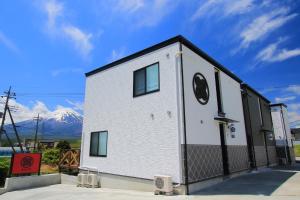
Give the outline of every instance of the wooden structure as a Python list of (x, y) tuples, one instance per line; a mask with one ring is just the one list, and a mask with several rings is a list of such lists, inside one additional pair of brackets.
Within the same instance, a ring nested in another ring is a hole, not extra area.
[(70, 150), (62, 150), (60, 154), (59, 165), (58, 163), (59, 170), (60, 172), (64, 172), (74, 174), (78, 173), (78, 169), (80, 162), (80, 149), (72, 149)]

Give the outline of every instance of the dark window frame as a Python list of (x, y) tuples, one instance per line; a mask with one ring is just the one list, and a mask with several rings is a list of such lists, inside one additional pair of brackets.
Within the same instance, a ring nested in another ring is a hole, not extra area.
[[(161, 91), (160, 90), (160, 66), (159, 62), (154, 62), (156, 63), (153, 63), (144, 67), (134, 71), (133, 74), (133, 97), (137, 97), (153, 93)], [(157, 64), (158, 66), (158, 89), (147, 92), (147, 68), (151, 67), (152, 66)], [(145, 85), (145, 92), (144, 92), (140, 94), (135, 94), (135, 74), (138, 72), (143, 70), (145, 70), (144, 77), (145, 81), (144, 79)]]
[[(108, 131), (106, 130), (102, 131), (97, 131), (91, 132), (90, 137), (90, 149), (89, 156), (92, 157), (107, 157), (108, 151), (107, 153), (108, 139)], [(106, 155), (99, 155), (98, 152), (95, 156), (95, 154), (92, 154), (92, 134), (98, 134), (97, 141), (97, 153), (99, 149), (99, 141), (100, 133), (105, 133), (103, 132), (107, 133), (106, 146)]]

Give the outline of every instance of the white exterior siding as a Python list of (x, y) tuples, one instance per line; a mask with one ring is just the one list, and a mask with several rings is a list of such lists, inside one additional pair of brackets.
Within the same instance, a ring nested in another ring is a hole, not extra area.
[(286, 138), (288, 141), (288, 146), (290, 147), (292, 146), (291, 139), (291, 131), (289, 125), (287, 110), (287, 108), (283, 106), (272, 106), (272, 110), (271, 115), (272, 113), (272, 119), (273, 123), (274, 131), (276, 142), (277, 145), (281, 146), (286, 144)]
[[(228, 127), (228, 123), (224, 123), (224, 141), (225, 145), (221, 145), (220, 121), (214, 120), (218, 115), (217, 93), (215, 75), (215, 66), (210, 63), (190, 49), (183, 45), (183, 63), (184, 85), (185, 106), (186, 126), (187, 150), (188, 182), (197, 182), (206, 179), (223, 175), (225, 173), (232, 173), (248, 169), (248, 159), (246, 135), (244, 121), (242, 100), (240, 87), (240, 83), (233, 79), (223, 72), (219, 70), (219, 79), (221, 94), (222, 106), (227, 118), (238, 121), (238, 123), (234, 123), (235, 130), (235, 138), (231, 137), (231, 133)], [(209, 99), (206, 105), (199, 103), (194, 93), (193, 82), (193, 78), (196, 73), (201, 73), (206, 79), (209, 89)], [(223, 153), (227, 153), (227, 159), (223, 157)], [(226, 168), (223, 168), (224, 161)]]
[[(220, 145), (220, 136), (218, 124), (214, 119), (217, 114), (217, 105), (216, 90), (214, 74), (214, 66), (209, 63), (204, 59), (195, 53), (184, 45), (183, 46), (183, 64), (185, 104), (186, 125), (187, 139), (187, 144), (205, 144)], [(198, 72), (201, 73), (206, 79), (208, 84), (209, 90), (209, 102), (205, 105), (201, 105), (195, 97), (193, 89), (193, 75)]]
[[(84, 111), (83, 136), (81, 167), (95, 168), (101, 172), (140, 178), (151, 179), (157, 174), (171, 175), (174, 182), (181, 182), (181, 173), (180, 164), (181, 162), (178, 118), (178, 98), (177, 94), (176, 55), (179, 50), (179, 43), (171, 45), (148, 54), (111, 68), (88, 77), (86, 81), (86, 91)], [(133, 98), (133, 72), (141, 68), (159, 61), (160, 91), (153, 93)], [(108, 130), (108, 138), (107, 157), (89, 157), (90, 145), (90, 133), (96, 131), (103, 131)], [(167, 114), (170, 110), (171, 115)]]
[(279, 140), (284, 140), (285, 136), (284, 131), (282, 120), (280, 109), (279, 107), (278, 111), (272, 111), (272, 118), (274, 130), (275, 137), (276, 141)]
[[(225, 125), (225, 145), (221, 145), (219, 122), (214, 119), (218, 114), (218, 108), (215, 75), (215, 66), (196, 53), (197, 51), (187, 43), (182, 42), (182, 52), (180, 52), (180, 45), (177, 41), (159, 49), (143, 55), (117, 65), (96, 73), (89, 73), (86, 82), (86, 88), (81, 156), (81, 168), (93, 170), (105, 173), (147, 179), (153, 179), (154, 175), (171, 175), (174, 183), (193, 183), (225, 174), (240, 171), (248, 168), (247, 146), (240, 83), (229, 75), (220, 70), (219, 76), (222, 102), (226, 117), (239, 122), (234, 124), (236, 137), (232, 138), (229, 128)], [(133, 97), (133, 85), (134, 71), (159, 62), (159, 79), (160, 91), (136, 97)], [(107, 157), (90, 157), (90, 140), (91, 132), (108, 131)], [(209, 89), (209, 102), (205, 105), (200, 104), (196, 98), (193, 89), (193, 78), (196, 73), (201, 73), (207, 81)], [(184, 130), (186, 134), (187, 145), (184, 145)], [(186, 161), (188, 169), (185, 171), (183, 166)], [(223, 169), (223, 157), (227, 167)], [(184, 160), (186, 154), (188, 159)], [(223, 153), (227, 153), (227, 158)], [(182, 61), (183, 69), (180, 62)]]
[(236, 130), (234, 134), (236, 136), (233, 138), (231, 137), (231, 133), (229, 128), (228, 127), (225, 129), (226, 133), (226, 139), (227, 145), (247, 145), (247, 143), (245, 125), (243, 110), (243, 106), (241, 93), (240, 84), (224, 73), (220, 71), (220, 82), (222, 95), (223, 109), (226, 114), (226, 117), (238, 121), (238, 123), (234, 123), (234, 126)]
[[(218, 113), (215, 78), (215, 67), (204, 59), (183, 45), (184, 84), (185, 102), (186, 117), (187, 139), (187, 144), (205, 144), (220, 145), (220, 135), (218, 121), (214, 120)], [(239, 83), (220, 70), (220, 84), (221, 88), (223, 109), (226, 114), (226, 117), (239, 121), (233, 125), (236, 127), (235, 138), (231, 138), (230, 130), (225, 126), (227, 145), (247, 145), (245, 128), (241, 92)], [(208, 83), (209, 89), (209, 102), (205, 105), (201, 105), (195, 97), (192, 84), (194, 74), (198, 72), (203, 74)]]

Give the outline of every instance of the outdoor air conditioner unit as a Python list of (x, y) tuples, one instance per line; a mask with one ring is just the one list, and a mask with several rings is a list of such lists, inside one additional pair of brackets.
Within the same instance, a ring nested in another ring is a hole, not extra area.
[(95, 174), (88, 174), (87, 181), (88, 186), (94, 188), (99, 186), (98, 183), (98, 176)]
[(88, 175), (87, 174), (79, 173), (77, 177), (77, 186), (83, 187), (84, 186), (87, 184), (87, 177)]
[(172, 177), (170, 176), (161, 175), (158, 175), (154, 176), (154, 185), (155, 189), (154, 193), (157, 194), (163, 193), (167, 195), (172, 195), (173, 193), (173, 188)]

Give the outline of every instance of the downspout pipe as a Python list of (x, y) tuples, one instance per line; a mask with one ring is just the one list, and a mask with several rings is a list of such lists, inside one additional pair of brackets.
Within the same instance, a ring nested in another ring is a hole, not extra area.
[(283, 114), (282, 108), (280, 105), (280, 112), (283, 126), (285, 137), (285, 144), (286, 142), (285, 146), (285, 150), (286, 158), (289, 163), (291, 163), (291, 161), (288, 151), (289, 150), (288, 147), (289, 149), (288, 143), (286, 129), (285, 122)]
[(185, 172), (184, 170), (185, 176), (186, 194), (189, 195), (189, 190), (188, 173), (188, 163), (187, 156), (188, 158), (187, 149), (187, 141), (186, 128), (186, 124), (185, 107), (185, 103), (184, 86), (184, 82), (183, 65), (182, 48), (182, 44), (180, 41), (180, 59), (181, 75), (182, 93), (182, 100), (183, 106), (182, 104), (183, 112), (183, 116), (184, 134), (184, 154), (184, 166)]

